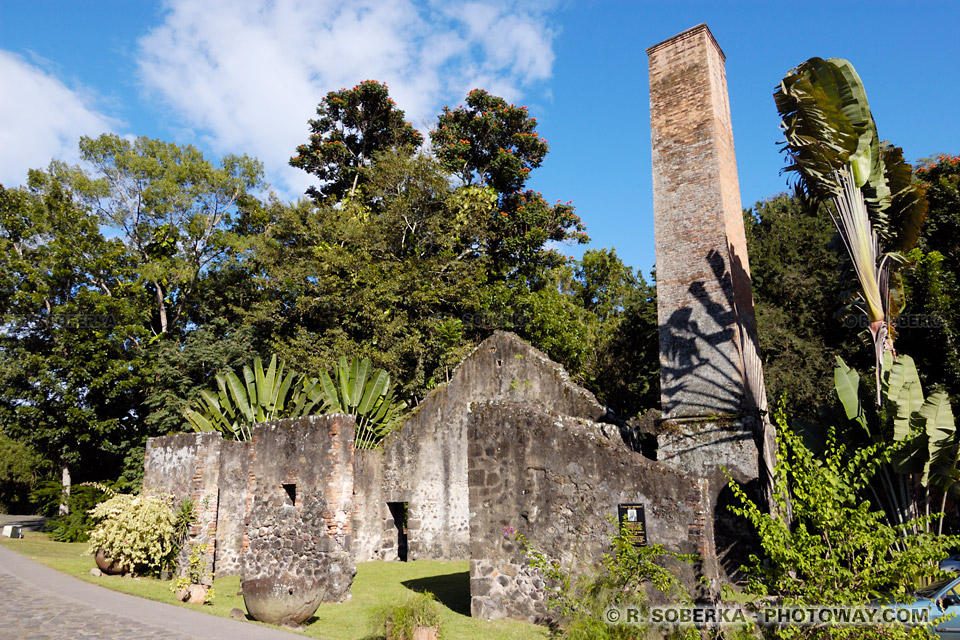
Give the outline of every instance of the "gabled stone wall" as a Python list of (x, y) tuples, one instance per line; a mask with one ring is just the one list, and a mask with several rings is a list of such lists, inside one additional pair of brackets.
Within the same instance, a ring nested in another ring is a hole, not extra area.
[(696, 566), (682, 563), (672, 567), (693, 595), (698, 595), (698, 575), (716, 576), (711, 539), (711, 519), (706, 496), (707, 485), (627, 449), (618, 435), (592, 421), (547, 412), (522, 403), (474, 403), (468, 421), (467, 431), (469, 456), (471, 613), (474, 617), (523, 619), (539, 623), (551, 618), (543, 593), (544, 577), (529, 567), (525, 551), (516, 540), (516, 534), (524, 535), (531, 547), (577, 572), (590, 570), (610, 550), (619, 504), (638, 503), (645, 505), (648, 540), (675, 552), (699, 554), (703, 560)]
[[(384, 448), (382, 506), (389, 502), (408, 504), (409, 559), (465, 559), (469, 557), (469, 494), (467, 486), (467, 441), (466, 428), (470, 404), (477, 401), (506, 400), (527, 403), (570, 415), (599, 420), (607, 413), (591, 393), (573, 383), (562, 367), (512, 333), (498, 331), (482, 343), (460, 364), (447, 384), (431, 392), (400, 431), (390, 436)], [(358, 559), (395, 558), (395, 525), (388, 513), (380, 529), (385, 533), (382, 544), (371, 555), (367, 549)]]

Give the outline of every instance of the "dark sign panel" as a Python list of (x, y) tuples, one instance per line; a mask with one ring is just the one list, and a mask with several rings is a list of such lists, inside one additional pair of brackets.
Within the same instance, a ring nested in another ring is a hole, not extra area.
[(646, 546), (648, 542), (645, 515), (645, 508), (643, 504), (618, 504), (618, 518), (622, 533), (626, 539), (632, 541), (635, 546)]

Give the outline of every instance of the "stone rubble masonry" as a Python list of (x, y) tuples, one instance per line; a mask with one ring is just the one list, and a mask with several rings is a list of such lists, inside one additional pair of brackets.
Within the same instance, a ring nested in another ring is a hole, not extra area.
[(242, 561), (244, 550), (244, 521), (247, 509), (251, 451), (249, 443), (238, 441), (225, 441), (221, 444), (219, 477), (220, 483), (219, 507), (216, 536), (217, 540), (216, 576), (241, 575)]
[[(354, 480), (354, 448), (355, 426), (353, 416), (333, 414), (268, 422), (253, 426), (247, 495), (253, 499), (245, 521), (245, 551), (242, 579), (276, 578), (286, 575), (316, 580), (324, 586), (323, 602), (339, 602), (349, 599), (352, 581), (356, 571), (351, 552)], [(292, 502), (285, 485), (293, 485), (294, 497)]]
[(518, 619), (544, 623), (550, 616), (543, 591), (543, 576), (527, 565), (524, 549), (516, 542), (515, 533), (526, 537), (530, 546), (563, 564), (583, 569), (599, 562), (616, 530), (617, 506), (622, 503), (644, 503), (649, 541), (676, 552), (700, 554), (702, 561), (697, 565), (668, 563), (694, 596), (699, 592), (698, 576), (716, 577), (715, 555), (712, 545), (712, 517), (706, 499), (706, 484), (628, 449), (617, 434), (592, 421), (545, 411), (525, 403), (485, 402), (473, 404), (467, 422), (469, 472), (471, 613), (474, 617)]
[[(465, 559), (469, 557), (469, 494), (467, 484), (466, 427), (470, 404), (475, 401), (498, 400), (522, 401), (564, 414), (598, 420), (607, 413), (591, 393), (573, 383), (562, 367), (512, 333), (498, 331), (479, 345), (457, 368), (448, 383), (432, 391), (399, 431), (388, 437), (383, 454), (383, 493), (378, 500), (384, 508), (387, 502), (408, 503), (408, 559)], [(356, 557), (358, 561), (378, 558), (395, 559), (396, 529), (388, 513), (382, 526), (371, 525), (371, 530), (382, 530), (384, 534), (379, 550), (371, 538), (365, 536), (364, 551)]]
[(206, 563), (204, 583), (211, 584), (215, 566), (218, 523), (220, 471), (220, 452), (222, 441), (218, 432), (176, 434), (148, 440), (145, 454), (143, 488), (144, 493), (171, 494), (178, 502), (188, 497), (193, 501), (196, 521), (191, 527), (186, 544), (182, 547), (178, 560), (177, 576), (186, 575), (189, 564), (190, 549), (195, 545), (206, 544)]

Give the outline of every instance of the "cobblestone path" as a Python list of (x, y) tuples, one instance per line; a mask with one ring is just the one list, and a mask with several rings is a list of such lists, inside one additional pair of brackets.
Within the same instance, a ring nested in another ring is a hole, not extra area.
[(0, 632), (0, 638), (7, 640), (28, 638), (35, 639), (60, 639), (127, 638), (131, 640), (182, 640), (192, 636), (178, 635), (164, 629), (151, 626), (123, 616), (94, 610), (81, 604), (50, 595), (13, 576), (0, 572)]
[(0, 545), (0, 640), (28, 639), (85, 640), (203, 640), (224, 638), (230, 640), (289, 640), (303, 636), (256, 624), (218, 617), (170, 604), (156, 602), (113, 591), (82, 581), (39, 564)]

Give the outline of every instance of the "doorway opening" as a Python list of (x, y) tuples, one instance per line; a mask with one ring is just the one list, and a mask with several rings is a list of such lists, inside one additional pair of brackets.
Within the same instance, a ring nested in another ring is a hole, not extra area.
[(397, 530), (397, 554), (400, 561), (406, 562), (408, 558), (408, 502), (388, 502), (387, 504)]

